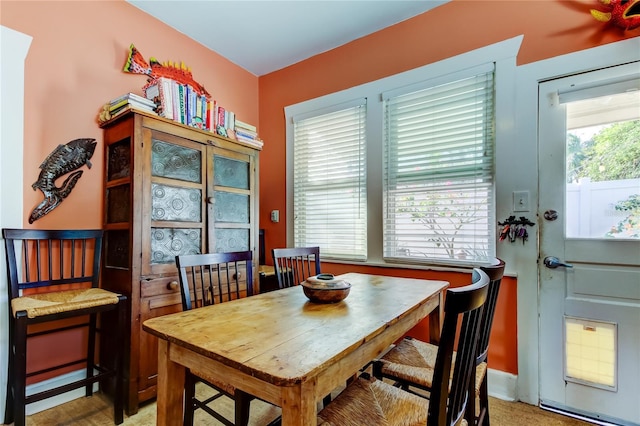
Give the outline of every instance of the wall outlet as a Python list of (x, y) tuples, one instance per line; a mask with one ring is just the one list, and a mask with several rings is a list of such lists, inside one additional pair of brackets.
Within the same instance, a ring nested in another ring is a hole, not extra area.
[(523, 190), (525, 191), (513, 191), (513, 212), (526, 212), (530, 211), (530, 198), (529, 191)]
[(271, 221), (275, 223), (278, 223), (279, 221), (279, 210), (272, 210), (271, 213)]

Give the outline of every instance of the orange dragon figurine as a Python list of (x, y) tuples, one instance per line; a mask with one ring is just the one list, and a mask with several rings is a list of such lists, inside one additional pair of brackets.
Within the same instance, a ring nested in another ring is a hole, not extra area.
[(132, 43), (129, 49), (129, 55), (124, 67), (124, 72), (146, 75), (153, 79), (161, 77), (166, 77), (184, 85), (189, 85), (200, 95), (210, 98), (210, 95), (203, 86), (194, 80), (191, 71), (182, 64), (178, 67), (171, 64), (162, 64), (152, 57), (148, 64)]
[(591, 14), (596, 20), (616, 26), (624, 30), (632, 30), (640, 27), (640, 0), (599, 0), (605, 10), (604, 11), (595, 9), (590, 10)]

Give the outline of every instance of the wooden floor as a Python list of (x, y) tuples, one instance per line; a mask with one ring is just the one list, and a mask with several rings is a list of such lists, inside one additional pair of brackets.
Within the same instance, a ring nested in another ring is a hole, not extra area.
[[(98, 425), (113, 425), (113, 414), (110, 402), (106, 397), (99, 393), (89, 398), (81, 398), (48, 410), (27, 417), (27, 426)], [(492, 426), (580, 426), (591, 425), (589, 423), (543, 410), (535, 406), (519, 402), (509, 402), (494, 398), (490, 398), (490, 417)], [(278, 417), (280, 413), (280, 409), (258, 400), (254, 400), (251, 404), (251, 411), (250, 426), (262, 426), (267, 424)], [(124, 425), (151, 426), (156, 424), (156, 409), (155, 402), (142, 406), (137, 414), (130, 417), (125, 416)], [(216, 425), (220, 424), (198, 409), (194, 425)], [(223, 412), (231, 414), (233, 410), (232, 401), (221, 401)], [(202, 393), (203, 389), (199, 387), (197, 392)]]

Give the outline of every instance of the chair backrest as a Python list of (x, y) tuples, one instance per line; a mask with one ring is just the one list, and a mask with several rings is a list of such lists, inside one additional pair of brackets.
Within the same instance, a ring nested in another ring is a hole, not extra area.
[(103, 230), (46, 230), (24, 229), (3, 229), (2, 233), (5, 243), (9, 282), (8, 287), (9, 300), (19, 297), (21, 289), (33, 289), (37, 292), (49, 292), (67, 289), (68, 285), (77, 285), (81, 287), (98, 287), (99, 281), (103, 234)]
[(279, 288), (284, 288), (298, 285), (310, 276), (321, 274), (320, 253), (320, 247), (300, 247), (298, 248), (288, 248), (272, 249), (272, 255), (274, 264), (274, 268), (278, 281)]
[(478, 353), (476, 363), (484, 362), (487, 358), (490, 335), (502, 279), (505, 267), (505, 261), (495, 257), (490, 265), (480, 267), (488, 276), (490, 281), (487, 298), (482, 317), (480, 336), (478, 344)]
[[(430, 398), (427, 426), (452, 426), (458, 424), (465, 412), (467, 403), (475, 403), (468, 400), (468, 391), (471, 380), (475, 380), (475, 361), (483, 308), (487, 297), (489, 281), (488, 275), (479, 269), (474, 269), (473, 276), (473, 283), (463, 287), (448, 289), (445, 296), (444, 319), (434, 371), (432, 392)], [(453, 351), (456, 339), (458, 341), (453, 376), (450, 382)]]
[(253, 296), (253, 272), (252, 251), (245, 251), (241, 252), (214, 253), (206, 254), (184, 255), (176, 256), (176, 263), (179, 273), (182, 303), (183, 310), (220, 303), (242, 297), (243, 293), (247, 296)]

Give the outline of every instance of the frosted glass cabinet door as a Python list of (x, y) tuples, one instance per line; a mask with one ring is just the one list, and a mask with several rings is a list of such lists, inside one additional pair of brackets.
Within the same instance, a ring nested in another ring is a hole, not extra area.
[(160, 273), (175, 269), (175, 256), (180, 255), (203, 253), (205, 234), (204, 228), (206, 221), (204, 216), (205, 168), (205, 154), (201, 145), (174, 136), (152, 131), (151, 136), (150, 161), (150, 178), (144, 186), (145, 195), (149, 201), (144, 203), (145, 217), (150, 219), (149, 227), (144, 230), (150, 234), (142, 240), (148, 243), (143, 255), (148, 251), (148, 263), (151, 273)]
[(251, 216), (253, 199), (252, 191), (252, 162), (250, 156), (220, 150), (213, 153), (213, 193), (209, 219), (213, 224), (212, 236), (213, 251), (218, 252), (243, 251), (251, 249)]

